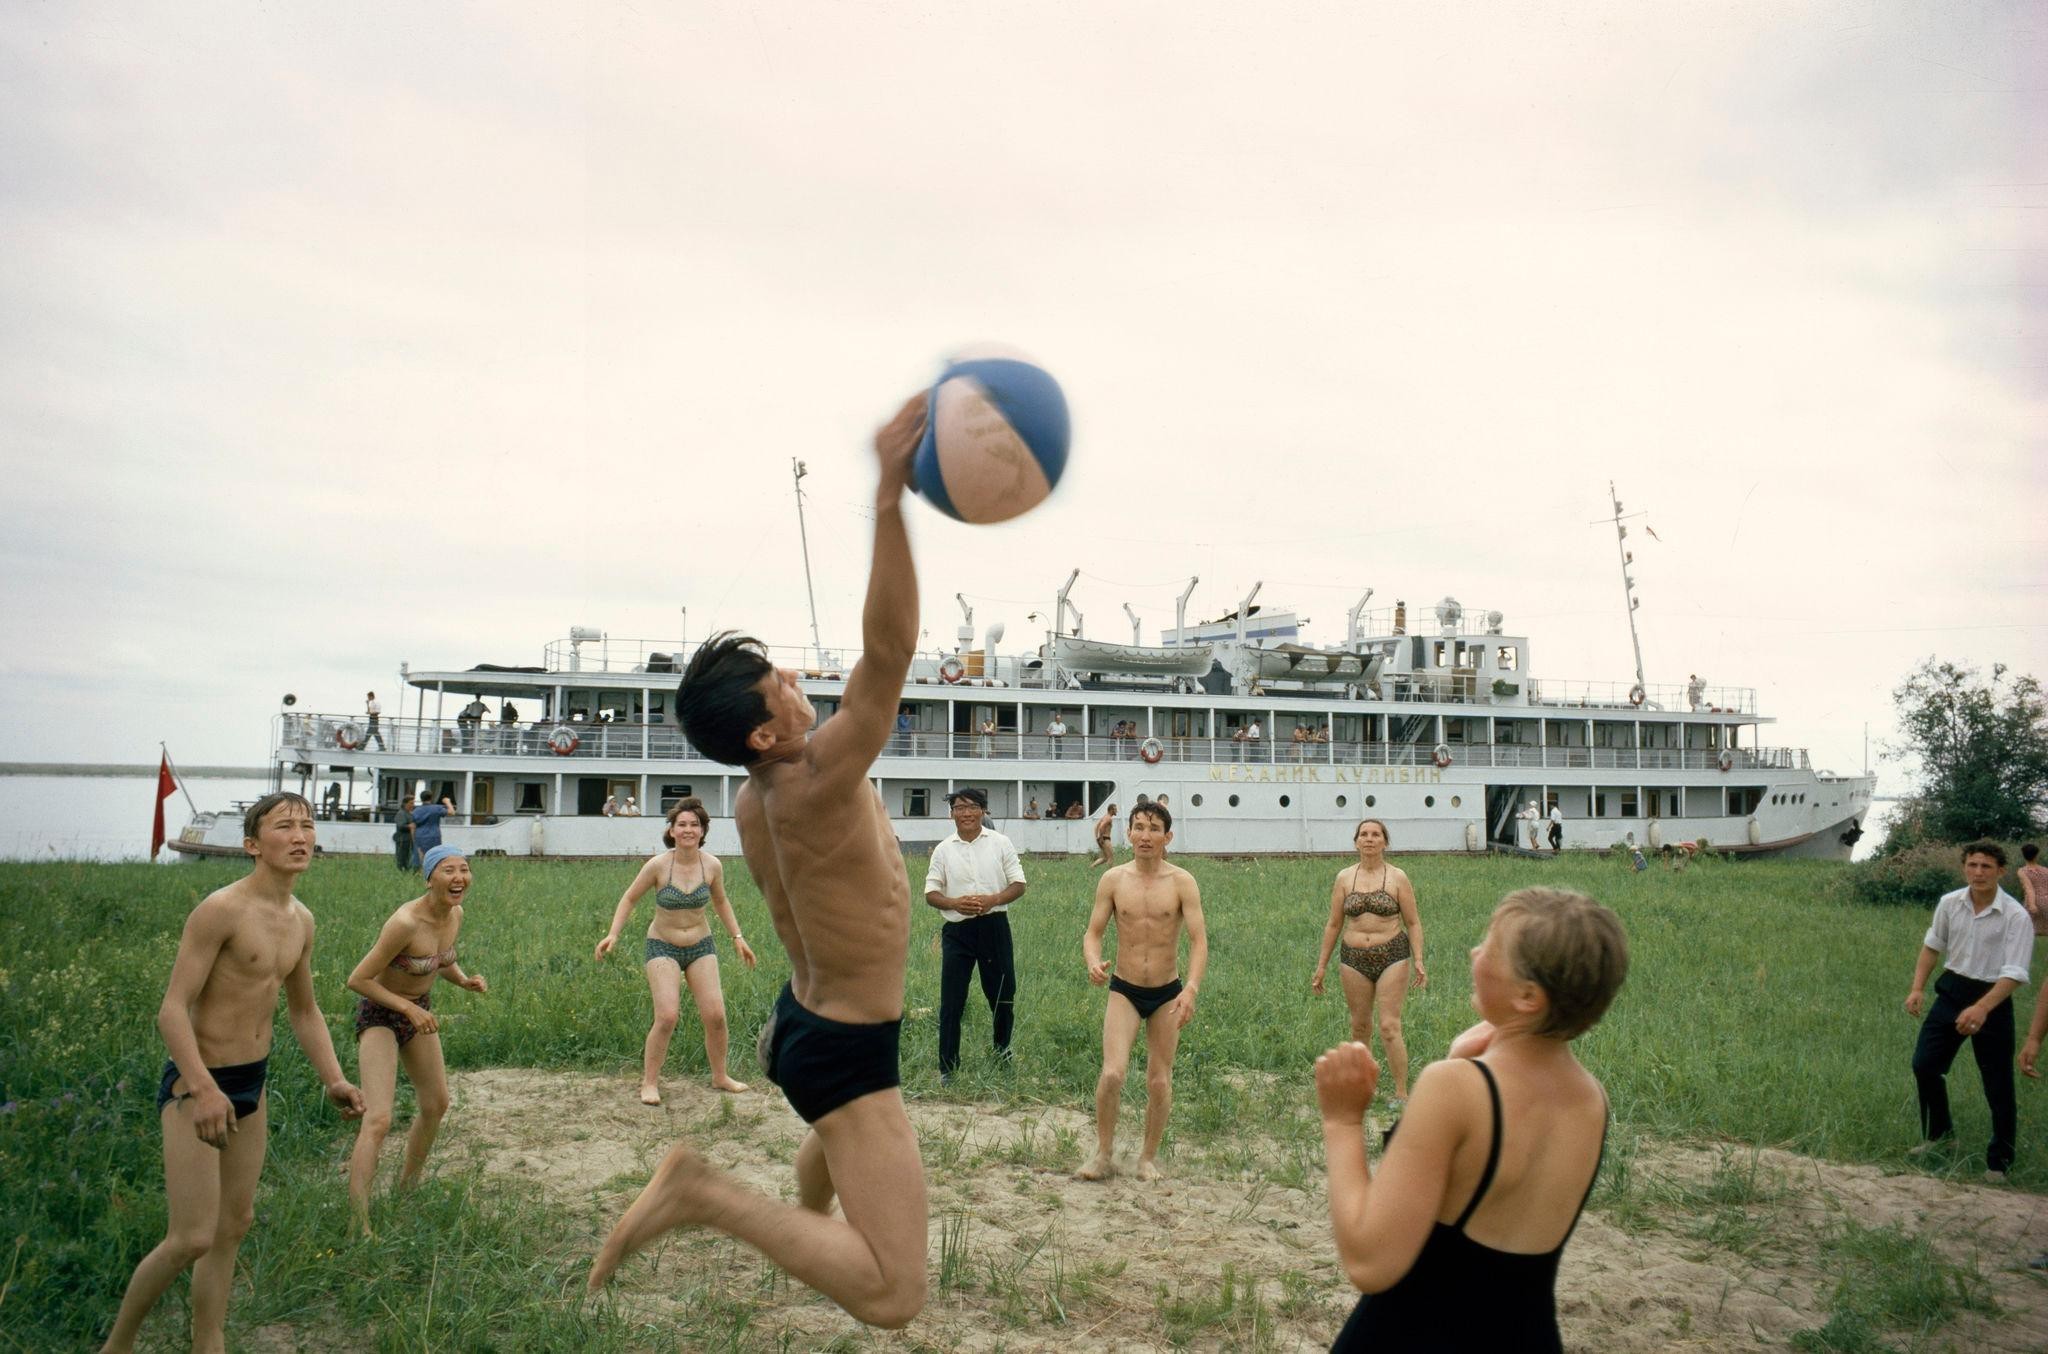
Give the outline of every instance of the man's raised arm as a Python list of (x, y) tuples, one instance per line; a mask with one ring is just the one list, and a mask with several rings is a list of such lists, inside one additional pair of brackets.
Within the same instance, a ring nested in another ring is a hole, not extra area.
[(880, 469), (876, 498), (876, 526), (870, 579), (863, 612), (863, 655), (850, 674), (840, 713), (826, 722), (812, 742), (822, 765), (856, 767), (863, 777), (891, 734), (915, 644), (919, 617), (918, 585), (902, 510), (902, 496), (909, 484), (911, 461), (923, 432), (927, 394), (921, 393), (905, 403), (873, 439)]

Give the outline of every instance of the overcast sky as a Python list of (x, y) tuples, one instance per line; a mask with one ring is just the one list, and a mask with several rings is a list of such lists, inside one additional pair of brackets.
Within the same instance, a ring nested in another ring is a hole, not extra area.
[(1257, 581), (1333, 642), (1355, 597), (1502, 609), (1543, 677), (1632, 678), (1606, 483), (1662, 538), (1633, 535), (1649, 679), (1751, 685), (1779, 725), (1763, 734), (1846, 772), (1890, 729), (1890, 689), (1926, 654), (2048, 675), (2048, 468), (2044, 468), (2044, 10), (2021, 4), (817, 4), (12, 6), (0, 31), (0, 697), (0, 759), (149, 761), (260, 763), (278, 695), (343, 712), (415, 669), (532, 662), (573, 624), (665, 638), (732, 625), (793, 645), (809, 635), (789, 460), (805, 458), (819, 618), (827, 646), (857, 644), (875, 425), (958, 344), (994, 339), (1035, 353), (1064, 381), (1076, 422), (1070, 473), (1046, 507), (1000, 529), (912, 514), (931, 643), (951, 638), (958, 590), (1021, 639), (1071, 568), (1091, 636), (1128, 637), (1127, 600), (1153, 639), (1189, 575), (1198, 617), (1221, 614)]

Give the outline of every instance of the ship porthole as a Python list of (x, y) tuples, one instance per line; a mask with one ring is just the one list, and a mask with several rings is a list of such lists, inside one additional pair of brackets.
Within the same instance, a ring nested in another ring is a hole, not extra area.
[(1335, 806), (1339, 808), (1343, 808), (1347, 806), (1347, 796), (1341, 794), (1335, 797)]
[(1434, 796), (1425, 796), (1425, 808), (1433, 808), (1435, 803)]
[(1201, 807), (1203, 803), (1203, 797), (1199, 794), (1192, 795), (1191, 804), (1194, 807)]
[(1290, 806), (1290, 796), (1282, 794), (1279, 798), (1279, 803), (1280, 807), (1285, 808)]
[(1461, 807), (1461, 797), (1454, 795), (1451, 799), (1450, 803), (1451, 807), (1456, 808)]
[(1372, 795), (1365, 796), (1364, 804), (1366, 808), (1370, 808), (1374, 807), (1376, 802), (1376, 796)]
[(1228, 797), (1228, 806), (1234, 808), (1239, 806), (1239, 796), (1234, 794)]

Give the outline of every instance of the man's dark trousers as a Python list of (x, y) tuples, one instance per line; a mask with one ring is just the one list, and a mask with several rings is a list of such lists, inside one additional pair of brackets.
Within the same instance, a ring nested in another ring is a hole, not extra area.
[(992, 1009), (993, 1043), (999, 1055), (1008, 1053), (1012, 1035), (1016, 981), (1011, 931), (1006, 914), (997, 913), (944, 924), (941, 933), (942, 957), (939, 1021), (939, 1067), (942, 1075), (950, 1075), (958, 1065), (962, 1022), (971, 974), (978, 966), (982, 990)]
[(1945, 971), (1935, 983), (1935, 999), (1923, 1022), (1912, 1062), (1918, 1093), (1922, 1130), (1928, 1140), (1948, 1138), (1954, 1133), (1945, 1078), (1964, 1040), (1970, 1041), (1992, 1116), (1992, 1137), (1986, 1152), (1987, 1169), (2003, 1171), (2010, 1168), (2015, 1156), (2016, 1106), (2014, 1079), (2015, 1022), (2010, 998), (1992, 1010), (1977, 1033), (1965, 1036), (1954, 1029), (1957, 1017), (1990, 990), (1993, 984)]

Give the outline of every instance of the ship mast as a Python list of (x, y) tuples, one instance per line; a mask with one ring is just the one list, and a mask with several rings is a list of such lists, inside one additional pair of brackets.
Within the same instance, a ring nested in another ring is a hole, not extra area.
[(1635, 679), (1634, 692), (1646, 691), (1640, 640), (1635, 615), (1641, 600), (1634, 595), (1635, 580), (1628, 571), (1633, 557), (1625, 542), (1628, 533), (1624, 520), (1623, 507), (1610, 480), (1609, 489), (1613, 512), (1611, 520), (1616, 530), (1617, 549), (1620, 560), (1634, 661)]
[(813, 638), (813, 660), (822, 669), (824, 662), (816, 610), (814, 588), (812, 582), (803, 507), (804, 496), (800, 482), (808, 472), (803, 460), (792, 458), (793, 478), (799, 522), (800, 533)]

